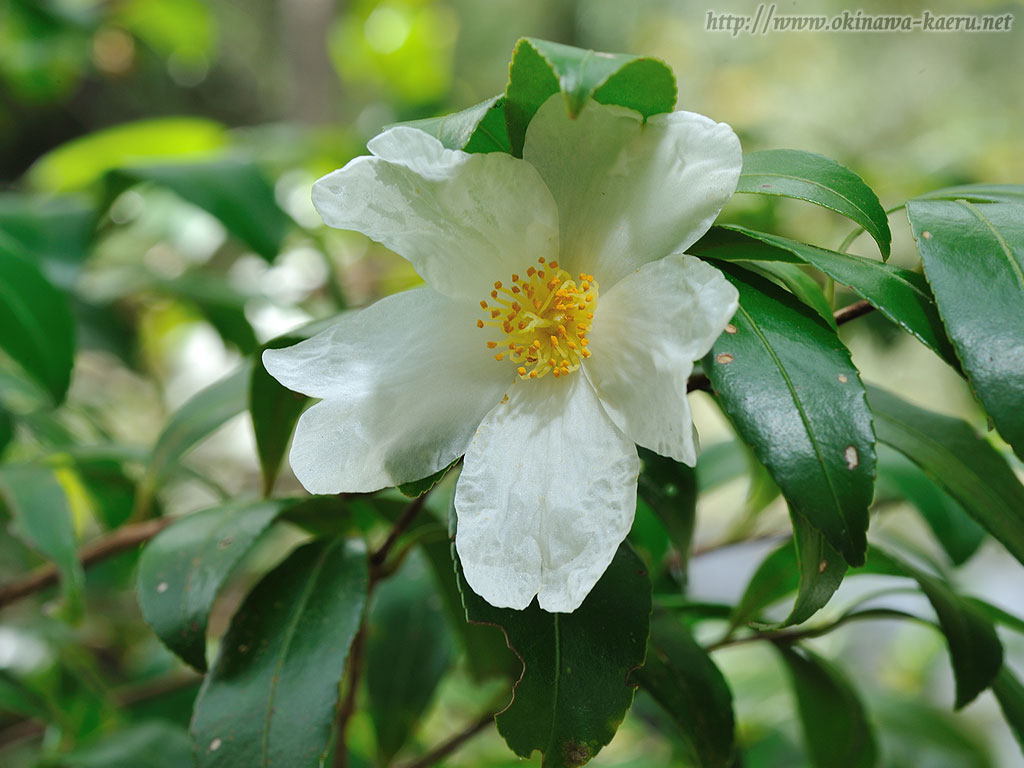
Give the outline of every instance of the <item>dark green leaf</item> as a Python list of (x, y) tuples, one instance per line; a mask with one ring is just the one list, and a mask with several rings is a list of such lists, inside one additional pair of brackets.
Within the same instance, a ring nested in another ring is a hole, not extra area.
[(650, 641), (644, 666), (633, 673), (632, 678), (657, 701), (674, 720), (690, 750), (694, 766), (701, 768), (731, 768), (735, 744), (735, 724), (732, 706), (732, 696), (724, 677), (704, 650), (695, 640), (685, 626), (672, 616), (660, 615), (652, 620)]
[(201, 671), (206, 670), (205, 639), (209, 614), (216, 596), (233, 568), (265, 529), (288, 506), (286, 501), (277, 500), (251, 503), (236, 503), (210, 509), (187, 516), (166, 529), (144, 548), (139, 564), (138, 597), (143, 616), (163, 643), (190, 665)]
[(496, 718), (499, 731), (515, 754), (528, 758), (536, 749), (543, 753), (545, 768), (574, 768), (588, 762), (614, 735), (632, 701), (634, 690), (626, 681), (631, 670), (643, 663), (650, 618), (650, 584), (642, 563), (625, 543), (599, 582), (578, 609), (570, 614), (544, 612), (534, 603), (523, 611), (495, 608), (481, 599), (460, 579), (464, 603), (469, 621), (494, 624), (504, 629), (509, 643), (523, 662), (523, 674), (514, 689), (512, 702)]
[(226, 229), (268, 261), (272, 261), (279, 252), (282, 240), (291, 226), (291, 220), (277, 204), (273, 187), (256, 164), (242, 160), (219, 160), (214, 162), (176, 164), (161, 166), (138, 166), (121, 169), (111, 174), (111, 184), (115, 191), (136, 183), (149, 182), (169, 189), (188, 202), (205, 210), (223, 223)]
[(411, 498), (417, 498), (433, 488), (459, 460), (458, 458), (455, 462), (433, 474), (426, 478), (398, 485), (397, 489), (404, 495)]
[(341, 678), (350, 646), (362, 618), (368, 581), (367, 562), (362, 547), (338, 540), (314, 542), (299, 549), (259, 583), (240, 608), (222, 642), (220, 654), (200, 690), (191, 727), (197, 768), (317, 768), (327, 752)]
[[(298, 419), (309, 400), (306, 396), (287, 389), (268, 373), (262, 363), (262, 350), (250, 376), (248, 400), (263, 483), (263, 496), (269, 496), (277, 478), (284, 455)], [(276, 349), (287, 347), (302, 340), (302, 336), (286, 335), (276, 338), (261, 349)]]
[(0, 457), (2, 457), (4, 451), (14, 438), (14, 421), (12, 416), (0, 403)]
[(1024, 185), (996, 184), (965, 184), (936, 190), (917, 196), (914, 200), (964, 200), (974, 203), (1000, 202), (1007, 203), (1024, 203)]
[(54, 717), (53, 707), (44, 695), (33, 688), (12, 672), (5, 668), (0, 668), (0, 712), (9, 713), (16, 713), (24, 716), (46, 721)]
[(792, 539), (768, 555), (751, 578), (743, 595), (733, 612), (731, 623), (733, 628), (759, 619), (765, 608), (792, 593), (797, 592), (795, 604), (784, 621), (770, 627), (781, 627), (803, 623), (827, 603), (841, 583), (848, 567), (841, 557), (825, 540), (823, 536), (799, 516), (794, 514), (792, 520), (795, 534)]
[(975, 204), (964, 201), (911, 201), (906, 207), (926, 275), (950, 337), (973, 388), (1001, 434), (1020, 457), (1024, 458), (1024, 331), (1024, 202)]
[(505, 97), (505, 113), (512, 153), (521, 157), (528, 124), (539, 108), (550, 96), (561, 91), (569, 114), (575, 117), (591, 97), (599, 103), (623, 106), (641, 113), (644, 117), (671, 111), (676, 102), (676, 82), (671, 70), (658, 59), (619, 54), (598, 53), (557, 43), (529, 38), (519, 40), (513, 55)]
[(74, 617), (81, 611), (81, 597), (84, 584), (84, 573), (78, 557), (71, 510), (68, 497), (53, 467), (40, 465), (4, 466), (0, 472), (0, 490), (13, 516), (12, 532), (33, 549), (52, 561), (60, 573), (62, 592)]
[(638, 484), (638, 492), (655, 513), (665, 528), (674, 546), (685, 561), (689, 554), (695, 525), (697, 493), (697, 475), (693, 468), (639, 447), (638, 452), (642, 462), (642, 469)]
[(970, 601), (955, 594), (944, 581), (873, 545), (865, 572), (907, 576), (916, 580), (936, 612), (941, 630), (945, 636), (949, 648), (956, 688), (955, 707), (959, 709), (971, 702), (982, 691), (991, 685), (1003, 663), (1003, 649), (992, 623), (986, 614)]
[(807, 201), (836, 211), (863, 227), (875, 240), (884, 258), (889, 257), (891, 237), (886, 214), (874, 193), (857, 174), (833, 160), (818, 154), (798, 150), (776, 149), (745, 154), (737, 192), (783, 196)]
[(740, 291), (740, 306), (731, 323), (736, 332), (723, 333), (703, 362), (716, 396), (740, 434), (771, 473), (794, 511), (823, 533), (828, 542), (852, 565), (863, 562), (866, 547), (867, 509), (873, 495), (874, 437), (862, 383), (846, 349), (827, 325), (808, 308), (771, 283), (726, 263), (722, 265), (727, 277)]
[(369, 711), (377, 737), (377, 760), (380, 765), (389, 765), (395, 755), (410, 739), (432, 700), (436, 688), (452, 661), (452, 638), (446, 623), (441, 599), (424, 557), (414, 550), (405, 561), (399, 571), (377, 587), (369, 616), (369, 631), (366, 656), (366, 676)]
[(797, 265), (780, 261), (775, 262), (748, 264), (744, 267), (785, 287), (795, 296), (808, 306), (815, 310), (834, 330), (838, 330), (831, 305), (820, 285)]
[(511, 149), (505, 122), (504, 96), (497, 96), (456, 113), (439, 117), (410, 121), (398, 124), (416, 128), (438, 138), (447, 149), (459, 149), (474, 153), (499, 152), (509, 153)]
[(111, 734), (60, 757), (58, 764), (64, 768), (182, 768), (191, 764), (191, 751), (187, 732), (182, 728), (161, 720), (135, 725)]
[(0, 240), (0, 348), (23, 367), (26, 372), (59, 404), (63, 400), (69, 386), (74, 357), (74, 325), (65, 297), (49, 283), (37, 267), (22, 255), (18, 247), (5, 238)]
[(198, 393), (173, 413), (156, 441), (144, 476), (140, 482), (139, 491), (139, 504), (148, 504), (160, 482), (167, 476), (181, 457), (233, 417), (245, 409), (252, 362), (250, 361)]
[(959, 370), (959, 362), (946, 334), (926, 280), (920, 274), (865, 258), (820, 248), (789, 239), (736, 226), (714, 228), (692, 248), (690, 252), (709, 258), (731, 261), (740, 260), (773, 261), (800, 261), (810, 265), (851, 289), (946, 360), (950, 365)]
[(879, 441), (886, 443), (902, 453), (921, 468), (927, 476), (954, 499), (993, 536), (1001, 542), (1020, 562), (1024, 563), (1024, 488), (1002, 456), (963, 421), (921, 409), (877, 387), (869, 387), (869, 397)]
[(992, 604), (978, 598), (968, 596), (967, 601), (976, 607), (993, 622), (1000, 625), (1008, 628), (1020, 634), (1024, 634), (1024, 619), (1008, 612)]
[(155, 281), (153, 285), (154, 289), (192, 303), (228, 344), (234, 344), (244, 355), (253, 352), (258, 345), (253, 329), (245, 314), (245, 307), (250, 298), (233, 287), (227, 281), (198, 270), (192, 270), (174, 278)]
[[(879, 458), (876, 500), (890, 494), (895, 498), (905, 499), (915, 507), (931, 529), (940, 544), (955, 565), (962, 565), (976, 552), (985, 539), (985, 530), (969, 516), (961, 505), (944, 492), (919, 468), (901, 455), (881, 445)], [(882, 459), (883, 453), (881, 449), (885, 449), (885, 460)]]
[(993, 691), (998, 701), (1007, 722), (1011, 727), (1020, 745), (1024, 750), (1024, 687), (1019, 680), (1005, 665), (999, 673), (992, 686)]
[(833, 665), (805, 649), (798, 651), (788, 646), (776, 645), (790, 673), (808, 750), (809, 761), (813, 768), (874, 768), (878, 755), (872, 728), (860, 699), (847, 678)]

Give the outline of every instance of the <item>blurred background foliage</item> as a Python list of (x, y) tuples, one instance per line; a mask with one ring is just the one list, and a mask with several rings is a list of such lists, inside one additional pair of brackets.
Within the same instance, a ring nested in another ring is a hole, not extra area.
[[(74, 544), (155, 513), (183, 514), (225, 498), (258, 494), (259, 466), (243, 404), (180, 465), (169, 461), (166, 478), (141, 483), (155, 438), (177, 408), (276, 335), (413, 285), (418, 279), (404, 261), (358, 235), (323, 229), (308, 199), (311, 181), (363, 151), (366, 140), (389, 123), (459, 110), (502, 91), (513, 44), (524, 34), (593, 49), (657, 55), (676, 71), (679, 106), (734, 125), (747, 150), (792, 146), (833, 157), (862, 175), (888, 207), (928, 189), (968, 182), (1012, 183), (1024, 180), (1024, 6), (993, 0), (941, 0), (927, 5), (933, 13), (1017, 13), (1011, 34), (896, 33), (732, 35), (705, 30), (705, 13), (753, 10), (661, 0), (1, 0), (0, 25), (0, 246), (28, 253), (61, 294), (76, 322), (73, 380), (40, 387), (10, 358), (0, 357), (0, 448), (7, 463), (40, 462), (51, 469), (74, 522)], [(186, 726), (199, 680), (170, 655), (141, 621), (133, 593), (136, 552), (129, 551), (89, 570), (83, 616), (72, 601), (49, 593), (6, 608), (0, 626), (0, 766), (136, 766), (138, 754), (153, 753), (153, 765), (188, 765)], [(989, 693), (962, 715), (946, 713), (952, 681), (939, 636), (913, 624), (879, 623), (830, 635), (816, 646), (826, 656), (845, 660), (874, 716), (889, 768), (1019, 765), (1021, 759)], [(766, 550), (758, 542), (720, 549), (718, 543), (787, 531), (785, 508), (761, 472), (702, 493), (690, 593), (695, 600), (734, 601)], [(751, 645), (715, 654), (732, 685), (747, 766), (798, 765), (803, 753), (784, 670), (769, 650)], [(963, 381), (876, 314), (842, 329), (862, 372), (908, 398), (986, 426)], [(481, 688), (454, 655), (440, 652), (424, 662), (437, 688), (407, 750), (423, 749), (453, 732), (502, 690)], [(659, 711), (641, 694), (623, 729), (594, 765), (679, 766), (681, 750)], [(834, 248), (850, 225), (825, 211), (756, 197), (732, 202), (725, 217)], [(1020, 614), (1024, 609), (1018, 566), (991, 542), (956, 575), (960, 586)], [(217, 638), (255, 575), (281, 559), (299, 535), (278, 530), (251, 554), (214, 614), (210, 635)], [(872, 525), (941, 559), (925, 528), (896, 503)], [(450, 765), (520, 765), (492, 730), (449, 759)], [(43, 561), (13, 536), (0, 536), (0, 585)], [(728, 442), (732, 435), (703, 394), (696, 394), (696, 417), (705, 445)], [(370, 765), (378, 735), (363, 712), (350, 727), (355, 757)], [(894, 217), (894, 263), (911, 265), (915, 257), (902, 213)], [(877, 0), (860, 5), (866, 13), (920, 13), (920, 4)], [(838, 13), (843, 5), (781, 2), (779, 13)], [(847, 604), (868, 588), (859, 582), (833, 601)], [(1005, 637), (1009, 659), (1021, 658), (1020, 637)], [(871, 256), (873, 245), (863, 237), (853, 248)], [(289, 475), (278, 489), (299, 490)]]

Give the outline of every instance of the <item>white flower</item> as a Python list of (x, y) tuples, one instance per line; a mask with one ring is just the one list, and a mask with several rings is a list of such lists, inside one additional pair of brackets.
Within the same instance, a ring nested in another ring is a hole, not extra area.
[(633, 110), (590, 103), (575, 120), (568, 117), (561, 98), (553, 95), (530, 122), (522, 160), (503, 153), (472, 154), (445, 149), (437, 139), (410, 127), (395, 127), (370, 140), (370, 152), (315, 183), (312, 199), (327, 224), (364, 233), (408, 259), (428, 284), (343, 316), (332, 328), (291, 348), (264, 352), (266, 369), (287, 387), (323, 400), (302, 414), (295, 434), (290, 463), (302, 484), (313, 493), (368, 492), (426, 477), (466, 454), (455, 497), (458, 525), (456, 544), (469, 585), (493, 606), (523, 609), (537, 596), (543, 610), (569, 613), (579, 606), (608, 565), (633, 522), (639, 464), (635, 444), (693, 466), (697, 449), (685, 388), (694, 361), (705, 355), (737, 308), (737, 292), (716, 269), (684, 253), (708, 228), (736, 187), (742, 159), (738, 139), (728, 126), (689, 112), (656, 115), (645, 122)]

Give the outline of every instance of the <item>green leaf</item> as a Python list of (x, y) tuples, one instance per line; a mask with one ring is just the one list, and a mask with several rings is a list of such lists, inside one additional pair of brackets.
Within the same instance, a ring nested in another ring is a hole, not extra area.
[(537, 749), (543, 754), (545, 768), (574, 768), (588, 762), (612, 739), (633, 699), (634, 688), (626, 683), (629, 672), (644, 661), (651, 607), (649, 578), (640, 559), (624, 543), (601, 579), (577, 610), (571, 614), (543, 612), (535, 602), (523, 611), (495, 608), (484, 601), (459, 577), (468, 620), (473, 622), (494, 624), (504, 629), (509, 645), (523, 662), (522, 676), (514, 688), (512, 701), (496, 718), (499, 731), (515, 754), (528, 758)]
[(637, 448), (643, 465), (638, 483), (638, 493), (650, 506), (664, 526), (672, 543), (684, 560), (688, 558), (695, 526), (697, 494), (697, 472), (692, 468), (643, 448)]
[(722, 270), (739, 291), (741, 304), (731, 323), (736, 332), (723, 333), (703, 362), (718, 401), (744, 440), (751, 445), (758, 459), (768, 468), (794, 513), (808, 520), (851, 565), (863, 562), (866, 547), (867, 509), (873, 495), (874, 437), (863, 387), (848, 352), (828, 326), (810, 309), (771, 283), (726, 263)]
[(88, 254), (96, 223), (96, 212), (74, 198), (40, 198), (6, 194), (0, 196), (0, 231), (20, 245), (22, 253), (33, 261), (53, 284), (66, 291), (73, 287)]
[(146, 471), (139, 485), (139, 504), (144, 505), (149, 503), (155, 490), (176, 464), (189, 450), (232, 418), (242, 412), (245, 407), (252, 364), (250, 360), (231, 373), (198, 393), (173, 413), (154, 445)]
[(735, 726), (731, 692), (721, 672), (683, 624), (673, 617), (665, 614), (653, 618), (647, 656), (644, 666), (633, 673), (632, 678), (658, 702), (673, 719), (690, 751), (693, 765), (697, 768), (731, 768), (735, 748)]
[(449, 470), (457, 464), (461, 459), (457, 459), (451, 464), (428, 477), (424, 478), (397, 486), (397, 490), (409, 498), (417, 498), (423, 495), (430, 490), (442, 480)]
[(941, 315), (970, 383), (999, 431), (1020, 457), (1024, 458), (1024, 328), (1024, 202), (977, 204), (962, 201), (908, 201), (907, 212), (923, 265)]
[(197, 768), (317, 768), (326, 756), (341, 678), (350, 646), (361, 621), (368, 583), (367, 560), (361, 546), (340, 539), (315, 542), (299, 548), (259, 583), (240, 608), (222, 642), (220, 655), (206, 678), (197, 699), (191, 729)]
[(377, 587), (369, 616), (366, 664), (368, 707), (376, 734), (378, 765), (389, 765), (396, 754), (410, 739), (427, 710), (440, 681), (452, 663), (452, 639), (429, 567), (421, 553), (414, 551), (405, 561), (400, 570)]
[(805, 649), (799, 651), (788, 646), (776, 645), (790, 673), (808, 751), (809, 762), (812, 768), (874, 768), (878, 758), (874, 734), (865, 709), (849, 680), (833, 665)]
[(0, 403), (0, 459), (6, 448), (12, 441), (14, 437), (14, 421), (12, 416)]
[(205, 643), (208, 618), (215, 599), (231, 571), (269, 525), (289, 505), (284, 500), (257, 502), (239, 502), (209, 509), (184, 517), (162, 532), (144, 548), (139, 564), (138, 581), (138, 597), (143, 616), (163, 643), (186, 662), (201, 672), (206, 670)]
[(867, 565), (863, 572), (905, 576), (915, 579), (933, 607), (949, 648), (956, 688), (955, 707), (959, 709), (965, 706), (993, 682), (1003, 663), (1003, 649), (992, 623), (986, 614), (972, 602), (955, 594), (942, 580), (873, 545)]
[(282, 385), (268, 373), (262, 363), (262, 350), (288, 347), (302, 340), (304, 336), (284, 335), (273, 340), (262, 347), (252, 370), (249, 385), (248, 401), (262, 477), (262, 491), (264, 496), (270, 496), (281, 466), (285, 452), (297, 421), (309, 400), (305, 395), (291, 391)]
[(60, 574), (62, 592), (74, 618), (80, 614), (84, 575), (78, 556), (71, 509), (67, 494), (54, 467), (40, 465), (6, 465), (0, 471), (0, 489), (13, 517), (12, 532), (30, 547), (53, 562)]
[(959, 371), (959, 362), (947, 336), (930, 290), (923, 276), (911, 271), (861, 257), (820, 248), (786, 238), (737, 226), (714, 227), (691, 249), (692, 253), (708, 258), (730, 261), (800, 261), (810, 265), (851, 289), (874, 306), (884, 315), (920, 340)]
[(69, 385), (74, 358), (75, 337), (73, 321), (65, 297), (49, 283), (37, 267), (20, 254), (20, 248), (0, 238), (0, 348), (18, 363), (52, 398), (56, 405), (63, 401)]
[(919, 468), (901, 455), (882, 445), (879, 452), (878, 477), (876, 495), (876, 501), (889, 495), (898, 499), (904, 499), (917, 509), (954, 565), (962, 565), (976, 552), (985, 539), (985, 530), (967, 514), (963, 507), (942, 490)]
[(766, 628), (778, 628), (802, 623), (827, 604), (846, 574), (847, 566), (840, 555), (825, 541), (823, 535), (794, 513), (792, 517), (794, 537), (768, 555), (752, 576), (744, 593), (732, 614), (730, 626), (734, 628), (759, 619), (765, 608), (796, 591), (797, 598), (787, 618), (776, 624), (766, 624)]
[(419, 129), (439, 139), (446, 148), (474, 153), (500, 152), (511, 153), (511, 148), (505, 122), (504, 96), (496, 96), (454, 114), (406, 122), (397, 124)]
[(228, 344), (233, 344), (244, 354), (252, 353), (258, 346), (255, 334), (245, 314), (245, 306), (251, 297), (240, 292), (223, 279), (214, 276), (203, 270), (192, 270), (173, 278), (154, 280), (152, 287), (156, 290), (192, 303)]
[(748, 264), (743, 266), (748, 269), (781, 285), (787, 289), (805, 304), (816, 311), (834, 330), (838, 330), (831, 304), (826, 297), (822, 288), (815, 280), (797, 265), (779, 261), (775, 262)]
[(1011, 727), (1023, 751), (1024, 749), (1024, 687), (1019, 680), (1005, 665), (1000, 671), (992, 686), (993, 691), (1007, 722)]
[(877, 243), (883, 258), (887, 259), (890, 252), (891, 235), (886, 214), (874, 193), (857, 174), (833, 160), (818, 154), (792, 149), (774, 149), (745, 154), (737, 192), (783, 196), (803, 200), (836, 211), (863, 227)]
[(927, 476), (954, 499), (993, 536), (1001, 542), (1020, 562), (1024, 563), (1024, 488), (1003, 457), (965, 422), (919, 408), (878, 387), (869, 387), (868, 393), (878, 439), (899, 451), (922, 469)]
[(552, 95), (562, 91), (569, 116), (576, 117), (590, 97), (599, 103), (623, 106), (641, 113), (645, 118), (658, 113), (670, 112), (674, 107), (677, 93), (674, 75), (668, 66), (658, 59), (620, 54), (601, 53), (537, 39), (523, 38), (518, 42), (513, 54), (505, 96), (505, 113), (512, 154), (522, 156), (527, 127), (541, 105)]
[(224, 159), (210, 162), (124, 168), (111, 173), (111, 182), (115, 191), (142, 182), (149, 182), (169, 189), (185, 200), (203, 209), (221, 221), (228, 231), (268, 261), (273, 261), (280, 249), (282, 240), (292, 225), (290, 219), (276, 202), (273, 187), (255, 163), (243, 160)]
[(191, 751), (187, 732), (182, 728), (162, 720), (142, 723), (112, 733), (59, 757), (57, 764), (63, 768), (180, 768), (191, 764)]
[(221, 150), (228, 143), (227, 131), (222, 125), (206, 119), (186, 117), (171, 117), (145, 120), (117, 125), (73, 140), (51, 151), (36, 162), (28, 172), (28, 180), (34, 187), (51, 192), (66, 192), (84, 189), (98, 181), (109, 171), (131, 164), (150, 164), (206, 156)]
[(914, 200), (964, 200), (974, 203), (1024, 203), (1024, 185), (996, 184), (966, 184), (936, 190), (917, 196)]

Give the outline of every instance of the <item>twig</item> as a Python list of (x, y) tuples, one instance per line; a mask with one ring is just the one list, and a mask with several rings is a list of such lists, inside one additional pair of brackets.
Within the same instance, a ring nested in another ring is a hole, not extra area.
[[(97, 563), (133, 548), (151, 539), (173, 522), (176, 518), (162, 517), (124, 526), (91, 542), (80, 550), (79, 559), (83, 567), (87, 568)], [(0, 588), (0, 608), (54, 584), (58, 581), (59, 573), (54, 565), (46, 565), (38, 568), (23, 578)]]
[(375, 569), (380, 567), (385, 561), (389, 553), (401, 536), (419, 513), (429, 492), (429, 491), (415, 499), (404, 509), (392, 528), (387, 538), (381, 547), (371, 554), (370, 559), (371, 568)]
[[(348, 685), (346, 693), (337, 713), (335, 731), (336, 735), (333, 768), (348, 768), (348, 751), (345, 737), (348, 724), (356, 709), (356, 701), (362, 673), (367, 630), (367, 623), (365, 612), (364, 617), (357, 633), (353, 640), (350, 650), (348, 662)], [(372, 594), (373, 584), (372, 580), (369, 589)]]
[(438, 746), (419, 759), (409, 764), (404, 768), (428, 768), (453, 752), (468, 740), (494, 722), (494, 715), (488, 712), (464, 730)]

